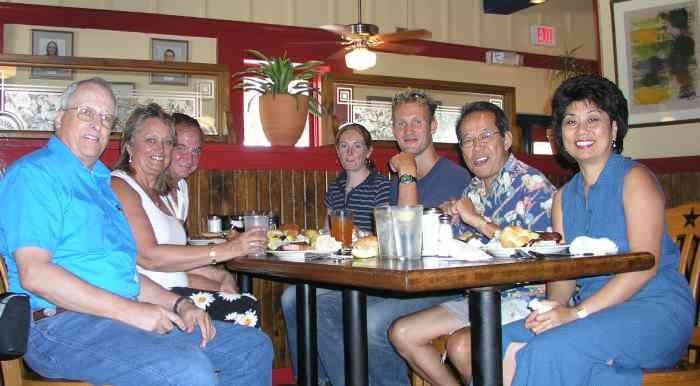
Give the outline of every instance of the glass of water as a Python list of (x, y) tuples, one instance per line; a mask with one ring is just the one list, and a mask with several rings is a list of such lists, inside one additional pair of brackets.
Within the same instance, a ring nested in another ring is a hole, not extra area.
[[(244, 228), (246, 232), (247, 232), (256, 228), (261, 229), (266, 232), (268, 232), (269, 220), (267, 215), (245, 215), (243, 219), (244, 221)], [(266, 252), (264, 250), (259, 253), (251, 253), (250, 256), (254, 256), (258, 257), (261, 256), (265, 256)]]

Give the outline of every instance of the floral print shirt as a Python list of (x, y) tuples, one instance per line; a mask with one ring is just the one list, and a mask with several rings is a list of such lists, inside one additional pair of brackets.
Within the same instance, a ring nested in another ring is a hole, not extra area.
[[(546, 231), (551, 230), (551, 215), (552, 197), (556, 189), (540, 171), (520, 161), (511, 154), (488, 192), (484, 180), (474, 176), (463, 192), (463, 197), (469, 197), (473, 204), (476, 211), (488, 220), (502, 228), (506, 226), (518, 226), (535, 231)], [(471, 231), (476, 233), (475, 229), (463, 223), (459, 228), (460, 233)]]
[[(518, 226), (535, 231), (551, 231), (551, 214), (552, 198), (556, 189), (540, 171), (520, 161), (512, 153), (488, 192), (483, 180), (474, 176), (462, 195), (470, 198), (477, 212), (483, 216), (489, 221), (503, 228), (507, 226)], [(545, 285), (529, 285), (509, 289), (501, 292), (502, 302), (501, 310), (503, 325), (524, 318), (531, 312), (528, 308), (528, 302), (534, 298), (545, 299)], [(468, 231), (479, 233), (469, 225), (462, 224), (459, 229), (461, 233)]]

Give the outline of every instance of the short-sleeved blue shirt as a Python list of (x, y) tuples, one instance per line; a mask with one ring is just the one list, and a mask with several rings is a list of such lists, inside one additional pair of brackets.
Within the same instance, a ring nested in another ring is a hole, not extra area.
[(373, 231), (374, 227), (373, 212), (374, 208), (387, 205), (389, 199), (390, 181), (385, 177), (379, 174), (375, 171), (372, 171), (365, 180), (354, 188), (346, 195), (347, 177), (346, 172), (341, 173), (333, 184), (329, 185), (324, 201), (325, 205), (328, 209), (351, 209), (353, 212), (353, 224), (357, 227), (365, 231)]
[(124, 297), (136, 298), (141, 288), (136, 270), (136, 245), (120, 204), (110, 186), (110, 171), (98, 160), (91, 172), (57, 137), (52, 137), (47, 146), (30, 154), (14, 163), (0, 182), (0, 253), (5, 259), (8, 268), (10, 291), (28, 293), (33, 309), (55, 306), (46, 300), (21, 288), (14, 254), (17, 249), (25, 247), (36, 247), (49, 251), (52, 256), (52, 262), (92, 285)]
[[(417, 183), (418, 197), (418, 201), (424, 208), (437, 207), (444, 202), (455, 198), (459, 198), (470, 181), (470, 176), (467, 170), (442, 157), (424, 177), (419, 179)], [(394, 178), (392, 182), (390, 194), (390, 204), (395, 206), (398, 202), (398, 178)]]

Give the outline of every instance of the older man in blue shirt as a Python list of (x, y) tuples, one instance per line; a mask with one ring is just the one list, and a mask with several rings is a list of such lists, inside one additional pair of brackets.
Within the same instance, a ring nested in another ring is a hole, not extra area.
[(11, 290), (30, 294), (33, 318), (26, 361), (34, 370), (46, 377), (75, 379), (97, 384), (128, 385), (269, 385), (271, 381), (272, 350), (269, 339), (258, 330), (231, 324), (217, 324), (189, 300), (171, 293), (136, 272), (136, 246), (120, 205), (110, 187), (110, 171), (98, 160), (108, 142), (115, 120), (116, 101), (109, 85), (102, 79), (94, 78), (74, 83), (65, 90), (55, 122), (55, 137), (51, 138), (47, 147), (34, 152), (15, 163), (0, 184), (0, 249), (7, 263)]

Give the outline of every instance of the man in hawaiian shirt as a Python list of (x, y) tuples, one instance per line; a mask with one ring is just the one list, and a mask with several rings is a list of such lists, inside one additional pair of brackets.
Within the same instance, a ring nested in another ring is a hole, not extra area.
[[(462, 198), (443, 205), (462, 226), (462, 230), (473, 232), (485, 239), (491, 238), (504, 227), (514, 225), (536, 231), (548, 230), (551, 226), (551, 202), (555, 189), (542, 173), (518, 160), (511, 154), (512, 136), (507, 118), (499, 107), (487, 102), (475, 102), (463, 108), (456, 127), (462, 154), (469, 169), (474, 176), (462, 194)], [(448, 334), (448, 354), (452, 362), (462, 375), (467, 385), (471, 380), (469, 321), (467, 298), (456, 301), (450, 301), (397, 320), (390, 330), (390, 340), (413, 369), (432, 384), (447, 385), (458, 385), (462, 384), (441, 361), (440, 355), (431, 344), (432, 339)], [(502, 293), (502, 308), (503, 324), (526, 317), (528, 313), (527, 302), (534, 297), (544, 297), (544, 285), (511, 289)]]

